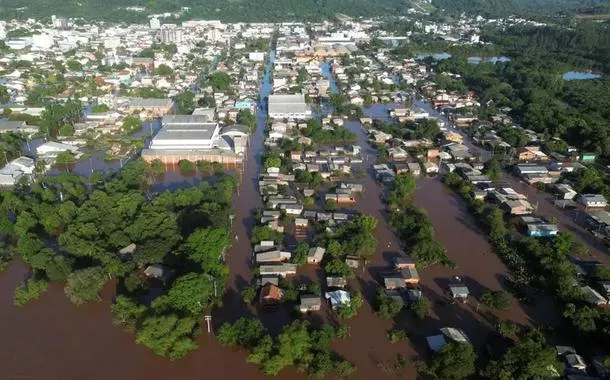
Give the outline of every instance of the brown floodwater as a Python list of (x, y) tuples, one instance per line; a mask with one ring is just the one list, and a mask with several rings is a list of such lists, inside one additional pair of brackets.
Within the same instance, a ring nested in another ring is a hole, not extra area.
[[(426, 355), (423, 338), (444, 326), (462, 327), (478, 348), (492, 330), (488, 321), (476, 312), (476, 303), (450, 304), (444, 294), (445, 281), (452, 275), (462, 275), (473, 291), (502, 289), (506, 268), (492, 252), (484, 236), (467, 213), (465, 205), (436, 179), (420, 179), (414, 201), (417, 205), (426, 209), (434, 225), (438, 238), (458, 265), (457, 269), (435, 267), (420, 271), (422, 290), (432, 304), (433, 315), (424, 322), (415, 321), (405, 311), (395, 322), (381, 320), (374, 312), (374, 295), (382, 272), (387, 271), (393, 258), (402, 248), (387, 223), (383, 199), (384, 188), (374, 181), (370, 168), (375, 155), (357, 123), (347, 123), (348, 128), (358, 133), (358, 141), (363, 149), (367, 175), (360, 179), (366, 190), (352, 209), (377, 217), (379, 221), (375, 236), (379, 243), (377, 250), (364, 268), (348, 283), (363, 293), (364, 303), (357, 317), (343, 322), (349, 329), (349, 338), (332, 343), (333, 350), (359, 368), (352, 378), (363, 379), (399, 377), (413, 379), (416, 375), (412, 360)], [(133, 335), (111, 325), (110, 305), (115, 291), (112, 283), (104, 289), (101, 302), (74, 307), (63, 294), (62, 284), (52, 284), (44, 296), (22, 308), (12, 306), (13, 289), (29, 270), (20, 260), (15, 260), (7, 270), (0, 274), (0, 337), (0, 379), (46, 379), (50, 380), (93, 379), (239, 379), (262, 379), (259, 369), (246, 363), (246, 353), (221, 347), (203, 326), (199, 339), (200, 348), (184, 359), (174, 363), (159, 357), (145, 347), (135, 344)], [(274, 313), (261, 313), (253, 307), (245, 307), (239, 294), (252, 278), (251, 246), (248, 235), (256, 222), (252, 216), (252, 211), (262, 206), (257, 183), (263, 144), (263, 132), (266, 120), (264, 104), (257, 114), (257, 132), (252, 136), (243, 168), (235, 169), (241, 181), (234, 203), (235, 213), (232, 227), (233, 245), (227, 252), (226, 261), (230, 268), (224, 307), (214, 312), (212, 324), (216, 330), (224, 321), (233, 321), (242, 316), (258, 315), (273, 332), (292, 320), (285, 309)], [(556, 308), (550, 299), (537, 295), (535, 305), (525, 307), (514, 301), (511, 308), (496, 315), (524, 324), (556, 322)], [(393, 327), (406, 328), (411, 341), (390, 345), (385, 333)], [(163, 182), (191, 184), (199, 179), (173, 172), (167, 175)], [(316, 323), (336, 323), (335, 316), (325, 309), (317, 315), (309, 318)], [(292, 369), (285, 369), (277, 379), (297, 379), (306, 377)], [(321, 278), (320, 271), (310, 267), (298, 273), (310, 278)], [(261, 92), (261, 100), (269, 90), (268, 71)], [(399, 354), (408, 360), (404, 369), (398, 362)]]

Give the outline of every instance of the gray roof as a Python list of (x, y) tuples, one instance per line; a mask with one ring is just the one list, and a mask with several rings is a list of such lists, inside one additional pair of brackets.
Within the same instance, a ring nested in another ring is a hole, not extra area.
[(0, 120), (0, 131), (15, 131), (25, 126), (27, 124), (23, 121), (16, 121)]
[(301, 295), (300, 298), (300, 305), (303, 306), (308, 307), (321, 305), (321, 297), (318, 295)]
[(139, 108), (158, 107), (168, 107), (173, 105), (173, 100), (168, 98), (128, 98), (128, 102), (131, 107)]
[(163, 127), (153, 139), (157, 140), (169, 139), (174, 140), (203, 140), (201, 139), (209, 140), (212, 138), (217, 127), (217, 123), (203, 123), (195, 125), (183, 124), (176, 124)]
[(202, 114), (203, 115), (167, 115), (163, 116), (162, 121), (162, 126), (175, 125), (179, 125), (181, 126), (185, 124), (191, 125), (195, 125), (204, 124), (210, 122), (210, 118), (206, 115)]
[(308, 107), (305, 101), (304, 95), (299, 94), (295, 95), (269, 95), (269, 114), (280, 113), (297, 113), (301, 114), (308, 111)]
[(343, 277), (328, 277), (326, 278), (327, 286), (332, 287), (345, 287), (347, 284), (347, 280)]

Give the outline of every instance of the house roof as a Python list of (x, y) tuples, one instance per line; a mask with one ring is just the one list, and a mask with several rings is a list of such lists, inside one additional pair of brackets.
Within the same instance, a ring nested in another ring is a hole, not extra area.
[(342, 290), (335, 290), (337, 291), (326, 292), (325, 294), (325, 298), (330, 301), (333, 308), (334, 309), (338, 307), (343, 304), (348, 303), (351, 301), (351, 296), (349, 292)]
[(301, 295), (300, 298), (300, 305), (303, 306), (308, 307), (321, 305), (321, 297), (318, 295)]
[(269, 283), (262, 287), (260, 297), (262, 300), (269, 301), (279, 301), (283, 298), (283, 293), (281, 289), (277, 286)]

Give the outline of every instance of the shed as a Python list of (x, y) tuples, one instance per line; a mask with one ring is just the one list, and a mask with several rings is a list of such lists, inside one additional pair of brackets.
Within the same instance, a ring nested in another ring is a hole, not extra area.
[(352, 256), (348, 255), (345, 259), (345, 263), (351, 268), (356, 269), (359, 267), (360, 262), (360, 258), (357, 256)]
[(326, 277), (326, 282), (328, 287), (345, 288), (347, 285), (347, 280), (343, 277)]
[(321, 247), (311, 247), (308, 253), (307, 260), (308, 265), (309, 264), (317, 264), (321, 262), (323, 258), (325, 253), (325, 249)]
[(321, 297), (318, 295), (301, 295), (300, 298), (299, 310), (304, 313), (311, 311), (319, 311), (321, 307)]

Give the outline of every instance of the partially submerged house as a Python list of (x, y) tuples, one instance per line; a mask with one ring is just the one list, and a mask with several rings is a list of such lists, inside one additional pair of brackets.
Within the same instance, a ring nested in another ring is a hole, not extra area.
[(321, 308), (321, 297), (318, 295), (301, 295), (300, 298), (299, 308), (300, 312), (304, 313), (312, 311), (319, 311)]
[(351, 302), (351, 297), (350, 293), (344, 290), (334, 290), (336, 291), (326, 292), (325, 294), (325, 298), (330, 301), (333, 310), (337, 310), (341, 305), (348, 304)]
[(325, 253), (325, 249), (321, 247), (311, 247), (308, 253), (307, 260), (308, 265), (309, 264), (317, 264), (321, 262), (323, 258)]

